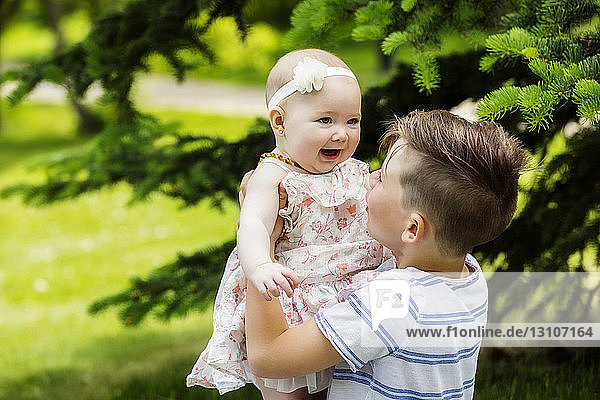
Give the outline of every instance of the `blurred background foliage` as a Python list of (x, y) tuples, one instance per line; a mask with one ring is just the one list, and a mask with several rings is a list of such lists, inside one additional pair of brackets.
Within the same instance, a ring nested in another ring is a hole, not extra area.
[[(173, 76), (179, 81), (218, 81), (262, 90), (268, 71), (278, 57), (291, 48), (316, 46), (336, 52), (356, 73), (363, 89), (363, 138), (356, 156), (378, 166), (377, 142), (382, 121), (417, 108), (450, 108), (484, 98), (483, 117), (497, 119), (525, 142), (532, 153), (545, 167), (524, 176), (518, 215), (505, 235), (475, 251), (487, 271), (598, 271), (600, 222), (597, 165), (599, 99), (598, 84), (598, 3), (593, 1), (445, 1), (292, 1), (238, 0), (234, 1), (134, 0), (7, 0), (0, 3), (2, 83), (12, 91), (2, 90), (0, 143), (1, 234), (0, 249), (0, 340), (6, 350), (0, 353), (0, 398), (23, 399), (74, 398), (216, 398), (214, 391), (185, 388), (183, 379), (210, 336), (210, 307), (226, 257), (234, 244), (237, 188), (240, 177), (273, 142), (267, 124), (250, 116), (155, 108), (142, 105), (135, 93), (145, 76)], [(593, 398), (598, 394), (596, 350), (520, 351), (513, 349), (483, 349), (475, 398)], [(59, 85), (68, 93), (66, 103), (44, 104), (26, 100), (34, 88), (48, 81)], [(226, 398), (253, 398), (258, 393), (249, 387)], [(103, 94), (97, 101), (85, 100), (97, 86)], [(115, 313), (125, 326), (137, 326), (133, 331), (116, 324)], [(87, 316), (87, 309), (106, 313)]]

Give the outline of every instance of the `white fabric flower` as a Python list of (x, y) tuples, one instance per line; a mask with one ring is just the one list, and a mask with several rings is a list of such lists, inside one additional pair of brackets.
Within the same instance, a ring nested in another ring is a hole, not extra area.
[(294, 75), (293, 79), (298, 91), (302, 94), (308, 92), (312, 92), (313, 88), (317, 91), (321, 90), (323, 85), (323, 81), (327, 73), (327, 65), (313, 58), (305, 57), (303, 61), (298, 62), (297, 66), (293, 69)]

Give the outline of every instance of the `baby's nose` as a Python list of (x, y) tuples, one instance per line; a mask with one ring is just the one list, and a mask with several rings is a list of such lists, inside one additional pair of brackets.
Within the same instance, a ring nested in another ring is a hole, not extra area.
[(337, 129), (334, 133), (331, 138), (332, 141), (346, 141), (348, 137), (348, 136), (344, 129)]

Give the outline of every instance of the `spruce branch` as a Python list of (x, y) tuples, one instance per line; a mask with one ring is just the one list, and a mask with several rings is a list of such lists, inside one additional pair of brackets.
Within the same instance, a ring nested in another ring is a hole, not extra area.
[(416, 85), (420, 92), (425, 92), (430, 95), (432, 90), (439, 87), (440, 81), (439, 66), (434, 56), (429, 53), (420, 53), (416, 58), (413, 67), (413, 78)]
[(523, 88), (519, 101), (519, 109), (524, 117), (525, 118), (525, 122), (530, 131), (536, 130), (547, 129), (552, 119), (552, 113), (554, 106), (558, 103), (558, 99), (551, 93), (546, 91), (542, 91), (539, 85), (532, 85)]
[[(597, 150), (600, 145), (600, 130), (596, 127), (582, 131), (567, 140), (566, 146), (560, 153), (544, 163), (543, 169), (539, 172), (533, 185), (524, 191), (523, 196), (526, 200), (524, 207), (505, 232), (497, 239), (479, 248), (478, 252), (486, 262), (491, 262), (502, 253), (504, 260), (502, 269), (510, 271), (568, 271), (573, 269), (588, 270), (581, 259), (577, 261), (572, 259), (570, 255), (584, 250), (592, 259), (597, 259), (599, 255), (598, 236), (600, 232), (600, 207), (597, 200), (600, 196), (600, 182), (595, 178), (597, 167)], [(515, 238), (527, 238), (527, 240), (515, 240)], [(563, 135), (558, 130), (556, 135)]]
[(576, 83), (574, 91), (574, 101), (577, 106), (577, 115), (581, 118), (592, 123), (596, 124), (600, 123), (600, 83), (593, 80), (582, 80)]
[(418, 1), (419, 0), (402, 0), (401, 3), (401, 7), (403, 11), (407, 13), (413, 10), (416, 5)]
[[(186, 72), (193, 66), (180, 59), (179, 52), (183, 50), (193, 50), (198, 52), (210, 61), (214, 61), (214, 56), (203, 35), (211, 24), (219, 17), (232, 16), (238, 21), (238, 27), (243, 33), (246, 28), (241, 21), (242, 6), (249, 0), (202, 2), (182, 0), (171, 0), (167, 2), (160, 0), (135, 0), (127, 3), (122, 11), (107, 15), (93, 22), (90, 32), (84, 40), (57, 54), (40, 62), (31, 64), (21, 69), (2, 74), (2, 82), (9, 79), (18, 81), (18, 87), (11, 95), (11, 103), (15, 104), (22, 100), (43, 80), (58, 83), (69, 88), (69, 92), (79, 101), (94, 82), (100, 83), (105, 93), (105, 100), (116, 105), (117, 119), (119, 123), (126, 123), (135, 118), (135, 107), (130, 98), (130, 94), (135, 75), (148, 70), (147, 60), (150, 55), (157, 54), (162, 55), (173, 68), (175, 77), (179, 80), (183, 80)], [(202, 10), (209, 13), (208, 21), (201, 27), (194, 23)]]
[[(507, 32), (491, 35), (487, 38), (486, 43), (487, 51), (489, 56), (501, 59), (519, 58), (525, 54), (522, 53), (524, 49), (538, 49), (538, 54), (540, 51), (540, 43), (537, 38), (526, 30), (521, 28), (513, 28)], [(528, 50), (527, 53), (531, 54), (533, 50)]]
[(221, 276), (222, 268), (236, 241), (229, 241), (219, 246), (210, 247), (188, 256), (179, 254), (174, 262), (165, 265), (156, 269), (146, 278), (136, 277), (132, 278), (130, 287), (119, 293), (106, 297), (95, 302), (89, 307), (89, 313), (96, 314), (113, 307), (119, 308), (119, 317), (126, 326), (135, 327), (146, 318), (152, 315), (162, 320), (168, 320), (175, 316), (182, 317), (193, 311), (203, 311), (212, 301)]
[(552, 82), (556, 77), (564, 75), (564, 66), (559, 62), (553, 61), (547, 62), (539, 58), (534, 58), (529, 62), (528, 66), (532, 72), (538, 76), (547, 83)]
[(479, 117), (485, 120), (496, 120), (500, 119), (508, 112), (516, 110), (521, 95), (522, 89), (514, 86), (506, 86), (493, 91), (485, 96), (478, 104), (477, 109), (477, 113)]
[(87, 192), (97, 190), (105, 186), (121, 182), (129, 183), (134, 188), (130, 203), (146, 199), (154, 191), (182, 201), (187, 207), (208, 198), (218, 208), (225, 199), (237, 199), (239, 179), (245, 172), (255, 167), (259, 155), (272, 144), (272, 137), (265, 122), (258, 123), (246, 137), (235, 143), (229, 143), (219, 138), (204, 136), (182, 136), (175, 131), (176, 126), (160, 124), (157, 120), (149, 116), (140, 114), (136, 120), (129, 124), (110, 125), (100, 133), (91, 147), (82, 153), (66, 154), (57, 157), (42, 166), (47, 170), (47, 181), (41, 184), (29, 184), (23, 183), (6, 187), (0, 193), (2, 197), (21, 196), (27, 204), (40, 205), (73, 198)]
[(350, 36), (351, 32), (344, 28), (346, 23), (352, 20), (354, 12), (359, 8), (367, 4), (367, 0), (360, 0), (349, 3), (343, 0), (302, 0), (294, 9), (290, 18), (292, 27), (286, 34), (284, 38), (284, 44), (286, 48), (313, 47), (318, 47), (329, 48), (334, 47), (341, 40)]
[(407, 43), (408, 39), (408, 34), (405, 32), (396, 31), (387, 36), (381, 45), (382, 52), (387, 55), (391, 55), (401, 46)]

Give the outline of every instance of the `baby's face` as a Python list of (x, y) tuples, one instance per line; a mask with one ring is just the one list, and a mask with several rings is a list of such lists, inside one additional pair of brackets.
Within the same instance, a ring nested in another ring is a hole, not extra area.
[(285, 136), (278, 141), (278, 146), (305, 169), (313, 173), (323, 173), (331, 171), (336, 165), (350, 158), (356, 149), (360, 138), (361, 100), (360, 88), (354, 79), (343, 76), (333, 76), (325, 78), (322, 90), (304, 94), (296, 93), (289, 98), (284, 107), (284, 118)]

